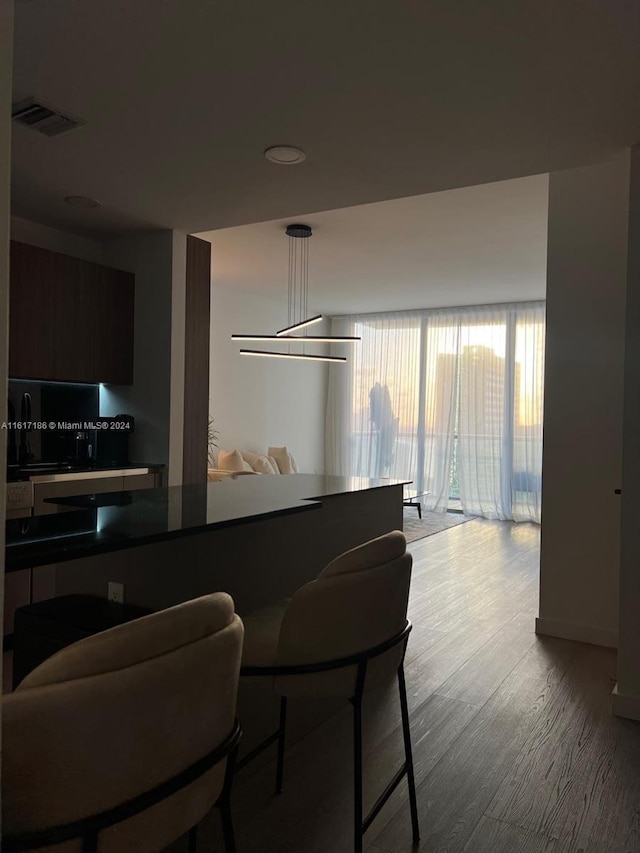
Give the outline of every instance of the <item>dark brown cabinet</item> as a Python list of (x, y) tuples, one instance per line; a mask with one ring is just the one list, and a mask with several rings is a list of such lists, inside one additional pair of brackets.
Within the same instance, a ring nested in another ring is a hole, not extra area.
[(95, 383), (131, 384), (133, 380), (134, 280), (132, 274), (29, 245), (12, 241), (10, 263), (10, 313), (9, 376), (17, 378)]
[(134, 275), (119, 270), (98, 266), (90, 289), (96, 318), (93, 345), (95, 374), (99, 376), (112, 377), (98, 380), (118, 384), (131, 384), (133, 380), (134, 304)]

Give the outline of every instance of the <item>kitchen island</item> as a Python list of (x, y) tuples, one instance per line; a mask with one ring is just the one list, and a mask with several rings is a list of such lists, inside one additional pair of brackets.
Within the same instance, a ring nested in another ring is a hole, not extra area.
[[(212, 591), (230, 592), (241, 617), (293, 594), (301, 585), (314, 578), (333, 557), (365, 541), (402, 526), (403, 481), (379, 480), (296, 474), (238, 476), (201, 486), (188, 486), (59, 498), (58, 513), (7, 522), (6, 571), (41, 566), (54, 576), (55, 596), (83, 593), (106, 598), (109, 580), (124, 584), (125, 603), (157, 610)], [(253, 679), (243, 679), (239, 690), (238, 711), (245, 732), (241, 751), (249, 751), (276, 728), (279, 710), (278, 700)], [(335, 699), (295, 702), (290, 717), (290, 735), (294, 740), (314, 728), (343, 706)]]
[(124, 584), (126, 602), (157, 609), (213, 591), (224, 590), (233, 595), (238, 612), (242, 614), (293, 593), (301, 585), (316, 576), (331, 559), (346, 550), (390, 530), (402, 528), (402, 481), (300, 474), (280, 476), (237, 476), (210, 484), (56, 498), (59, 511), (53, 515), (7, 522), (6, 571), (55, 564), (55, 595), (77, 592), (106, 596), (109, 580)]

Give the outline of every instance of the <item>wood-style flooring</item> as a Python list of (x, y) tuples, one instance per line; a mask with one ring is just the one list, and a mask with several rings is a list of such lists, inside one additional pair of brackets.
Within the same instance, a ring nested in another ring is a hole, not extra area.
[[(411, 544), (414, 561), (410, 615), (414, 625), (406, 663), (421, 833), (420, 851), (442, 853), (640, 853), (640, 724), (610, 716), (610, 696), (615, 676), (615, 651), (535, 635), (539, 553), (538, 526), (475, 520)], [(285, 763), (285, 791), (273, 796), (274, 755), (246, 767), (236, 778), (232, 803), (239, 853), (348, 853), (352, 848), (351, 708), (346, 709), (297, 739), (295, 719)], [(370, 699), (365, 710), (365, 805), (370, 807), (402, 759), (400, 720), (395, 690)], [(413, 849), (405, 783), (401, 785), (366, 835), (367, 853), (408, 853)], [(222, 850), (217, 813), (213, 811), (202, 825), (198, 850)], [(171, 848), (172, 853), (187, 850), (182, 841)]]

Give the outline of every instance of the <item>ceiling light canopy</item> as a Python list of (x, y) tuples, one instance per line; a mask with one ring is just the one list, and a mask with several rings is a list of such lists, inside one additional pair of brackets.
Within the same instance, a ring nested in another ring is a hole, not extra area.
[(280, 165), (295, 165), (303, 162), (306, 158), (306, 154), (302, 149), (292, 146), (279, 145), (267, 148), (264, 152), (265, 158), (270, 162)]
[[(361, 340), (356, 336), (307, 335), (306, 329), (323, 320), (322, 314), (309, 316), (308, 304), (309, 284), (309, 239), (312, 235), (312, 228), (305, 224), (296, 223), (287, 226), (286, 231), (289, 241), (288, 286), (288, 311), (287, 326), (272, 334), (261, 335), (233, 334), (231, 339), (246, 341), (270, 341), (289, 344), (288, 352), (249, 350), (241, 349), (240, 353), (244, 355), (312, 360), (345, 363), (347, 358), (341, 356), (334, 356), (307, 354), (305, 344), (310, 343), (350, 343)], [(302, 353), (291, 353), (290, 344), (303, 344)], [(303, 335), (290, 334), (304, 329)]]

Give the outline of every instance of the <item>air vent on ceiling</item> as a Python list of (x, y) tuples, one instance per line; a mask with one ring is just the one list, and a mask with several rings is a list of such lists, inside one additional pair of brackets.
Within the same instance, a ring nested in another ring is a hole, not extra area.
[(45, 104), (32, 98), (28, 98), (12, 105), (12, 119), (23, 125), (48, 136), (54, 136), (64, 133), (86, 123), (79, 119), (71, 117), (63, 113), (58, 109)]

